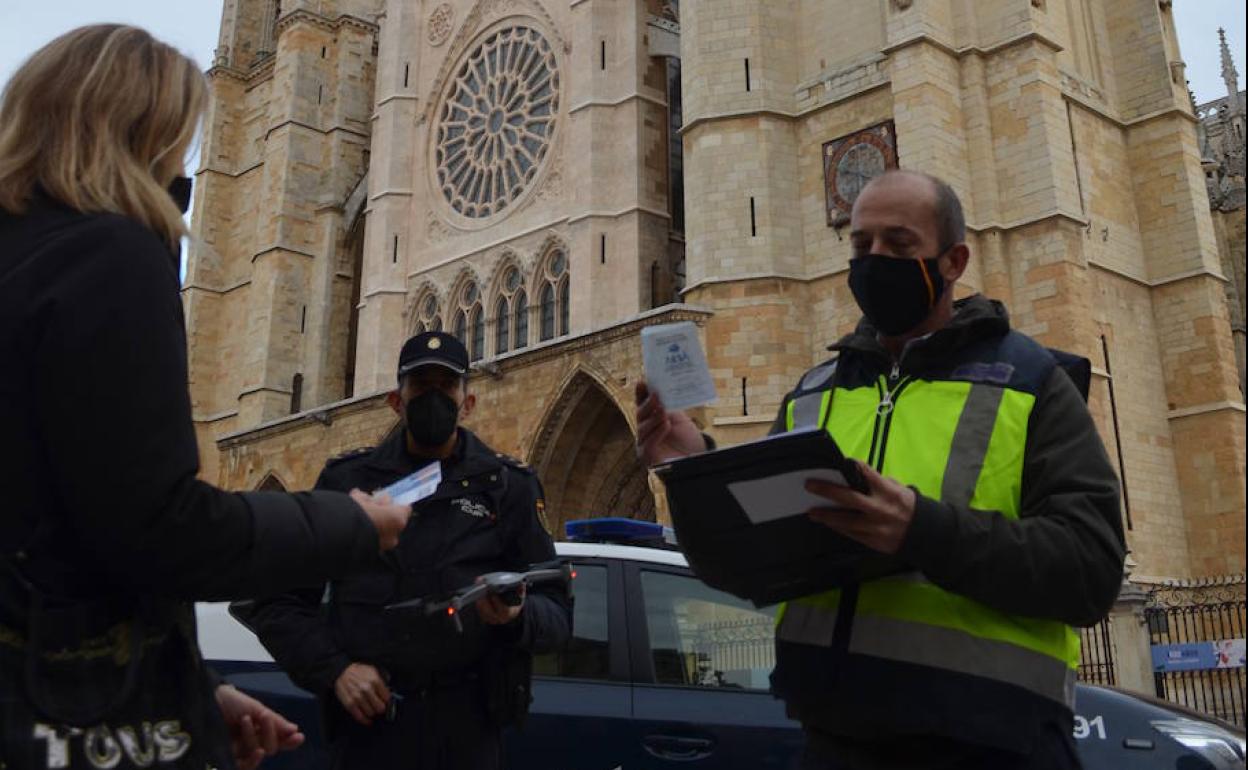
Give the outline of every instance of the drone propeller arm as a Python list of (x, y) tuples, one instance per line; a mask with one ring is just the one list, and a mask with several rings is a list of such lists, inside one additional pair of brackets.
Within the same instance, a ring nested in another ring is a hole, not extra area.
[(525, 582), (531, 584), (551, 582), (568, 581), (571, 579), (571, 569), (569, 565), (568, 567), (542, 569), (531, 571), (525, 574)]
[(429, 611), (430, 607), (436, 606), (429, 603), (423, 598), (417, 598), (385, 606), (386, 611), (391, 612), (413, 612), (422, 609)]
[(455, 601), (458, 605), (457, 609), (474, 603), (488, 594), (493, 593), (491, 587), (483, 583), (479, 583), (456, 592)]

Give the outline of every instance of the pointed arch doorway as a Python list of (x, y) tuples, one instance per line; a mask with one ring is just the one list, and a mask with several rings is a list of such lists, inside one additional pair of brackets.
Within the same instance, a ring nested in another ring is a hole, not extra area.
[(268, 472), (255, 489), (258, 491), (264, 491), (287, 492), (287, 487), (274, 473)]
[(578, 372), (569, 382), (546, 417), (532, 453), (533, 464), (540, 474), (547, 496), (547, 518), (555, 539), (562, 539), (566, 521), (596, 517), (614, 516), (655, 521), (655, 501), (648, 482), (648, 471), (637, 458), (634, 449), (634, 435), (623, 413), (598, 382), (583, 372)]

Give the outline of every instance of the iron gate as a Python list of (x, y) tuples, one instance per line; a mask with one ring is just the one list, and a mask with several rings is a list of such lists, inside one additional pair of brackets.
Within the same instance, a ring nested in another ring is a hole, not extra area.
[(1116, 685), (1117, 681), (1113, 652), (1110, 619), (1106, 618), (1095, 626), (1078, 629), (1080, 633), (1081, 647), (1081, 659), (1077, 674), (1078, 681), (1086, 683), (1111, 686)]
[(1146, 615), (1153, 650), (1154, 678), (1157, 696), (1242, 726), (1245, 722), (1245, 669), (1243, 663), (1243, 648), (1245, 633), (1245, 603), (1243, 579), (1210, 585), (1170, 585), (1156, 588), (1152, 593)]

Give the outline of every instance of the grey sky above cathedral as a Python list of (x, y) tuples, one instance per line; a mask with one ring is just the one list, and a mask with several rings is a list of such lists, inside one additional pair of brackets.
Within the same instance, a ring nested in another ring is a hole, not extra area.
[[(59, 34), (82, 24), (110, 21), (138, 24), (190, 54), (204, 67), (209, 64), (217, 41), (222, 5), (221, 0), (114, 0), (104, 3), (97, 0), (4, 0), (0, 5), (0, 83), (5, 83), (22, 61), (40, 46)], [(1242, 0), (1176, 0), (1174, 6), (1182, 56), (1187, 65), (1187, 74), (1198, 104), (1226, 96), (1217, 31), (1224, 26), (1242, 87), (1248, 76), (1245, 61), (1245, 7)]]

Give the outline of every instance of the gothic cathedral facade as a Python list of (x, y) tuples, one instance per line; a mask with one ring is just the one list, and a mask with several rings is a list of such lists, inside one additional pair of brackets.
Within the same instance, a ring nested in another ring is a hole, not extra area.
[(1124, 482), (1124, 518), (1136, 576), (1186, 578), (1243, 573), (1245, 554), (1245, 416), (1223, 264), (1168, 0), (225, 0), (197, 181), (184, 297), (192, 395), (205, 478), (230, 489), (307, 488), (328, 456), (378, 442), (397, 422), (384, 402), (402, 341), (419, 330), (439, 328), (460, 336), (476, 362), (472, 385), (480, 403), (470, 425), (495, 446), (534, 465), (546, 486), (550, 525), (602, 514), (663, 520), (662, 490), (633, 454), (632, 385), (641, 374), (640, 329), (650, 324), (689, 319), (700, 327), (720, 399), (694, 416), (722, 446), (765, 434), (785, 393), (859, 316), (846, 285), (849, 205), (866, 179), (888, 167), (917, 168), (949, 180), (965, 202), (973, 259), (964, 288), (1005, 300), (1018, 329), (1093, 360), (1092, 410)]

